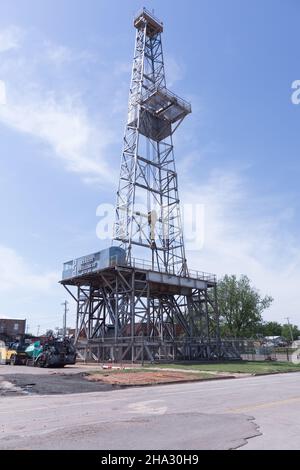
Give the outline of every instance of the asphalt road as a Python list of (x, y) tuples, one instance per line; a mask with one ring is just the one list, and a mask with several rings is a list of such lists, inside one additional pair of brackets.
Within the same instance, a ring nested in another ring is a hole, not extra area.
[(0, 398), (0, 449), (177, 449), (300, 449), (300, 373), (244, 378), (240, 379), (134, 388), (67, 395), (4, 396)]
[(31, 394), (43, 395), (85, 393), (96, 391), (104, 391), (113, 390), (118, 387), (103, 383), (87, 381), (84, 376), (89, 369), (94, 369), (100, 366), (83, 366), (79, 365), (66, 367), (63, 369), (48, 369), (18, 366), (14, 367), (1, 365), (0, 370), (0, 396), (17, 396)]

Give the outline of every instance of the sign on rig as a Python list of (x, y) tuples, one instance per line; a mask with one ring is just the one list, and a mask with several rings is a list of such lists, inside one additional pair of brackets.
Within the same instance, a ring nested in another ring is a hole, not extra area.
[(87, 255), (64, 263), (63, 268), (62, 278), (63, 280), (72, 278), (84, 275), (88, 273), (96, 272), (106, 268), (115, 266), (116, 265), (124, 265), (126, 261), (126, 255), (125, 251), (121, 248), (117, 247), (110, 247), (110, 248), (102, 250), (98, 252)]

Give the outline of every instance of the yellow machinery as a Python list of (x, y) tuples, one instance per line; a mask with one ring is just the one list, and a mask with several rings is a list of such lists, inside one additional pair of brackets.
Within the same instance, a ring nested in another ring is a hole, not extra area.
[(12, 365), (26, 365), (27, 359), (27, 355), (25, 351), (27, 345), (18, 342), (11, 344), (8, 348), (6, 358), (6, 363)]
[(4, 342), (2, 341), (0, 341), (0, 364), (6, 364), (7, 356), (7, 348)]
[(22, 365), (26, 365), (27, 355), (25, 352), (25, 348), (24, 346), (19, 344), (20, 343), (13, 343), (8, 346), (6, 346), (4, 342), (0, 341), (0, 364)]

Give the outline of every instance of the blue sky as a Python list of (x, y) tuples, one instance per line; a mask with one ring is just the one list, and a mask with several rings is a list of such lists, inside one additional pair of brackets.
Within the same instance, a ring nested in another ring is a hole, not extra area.
[[(101, 203), (113, 203), (115, 199), (134, 43), (133, 15), (144, 5), (134, 0), (111, 1), (93, 0), (0, 0), (0, 99), (5, 85), (6, 104), (0, 105), (0, 202), (1, 220), (0, 243), (0, 315), (27, 317), (32, 331), (58, 326), (62, 318), (62, 301), (67, 297), (59, 283), (62, 262), (108, 246), (109, 241), (100, 241), (96, 236), (96, 208)], [(300, 67), (298, 46), (300, 6), (298, 0), (197, 0), (181, 1), (144, 1), (166, 24), (163, 39), (168, 87), (192, 102), (193, 112), (182, 125), (175, 138), (175, 153), (179, 177), (180, 193), (182, 202), (204, 204), (204, 244), (187, 252), (191, 267), (222, 275), (226, 273), (247, 274), (262, 293), (272, 295), (275, 301), (264, 317), (282, 322), (286, 316), (300, 325), (300, 314), (298, 294), (300, 279), (299, 198), (299, 145), (300, 107), (291, 103), (292, 82), (300, 78)], [(74, 320), (74, 305), (70, 304), (69, 324)]]

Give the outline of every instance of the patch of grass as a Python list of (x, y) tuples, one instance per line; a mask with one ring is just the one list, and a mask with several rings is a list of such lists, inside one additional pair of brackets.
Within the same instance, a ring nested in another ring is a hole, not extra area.
[(152, 368), (156, 367), (160, 368), (179, 369), (187, 371), (191, 370), (200, 371), (224, 372), (233, 373), (241, 373), (260, 374), (284, 372), (291, 372), (300, 371), (300, 365), (285, 362), (269, 361), (238, 361), (236, 362), (210, 363), (189, 364), (183, 363), (152, 365), (148, 367)]

